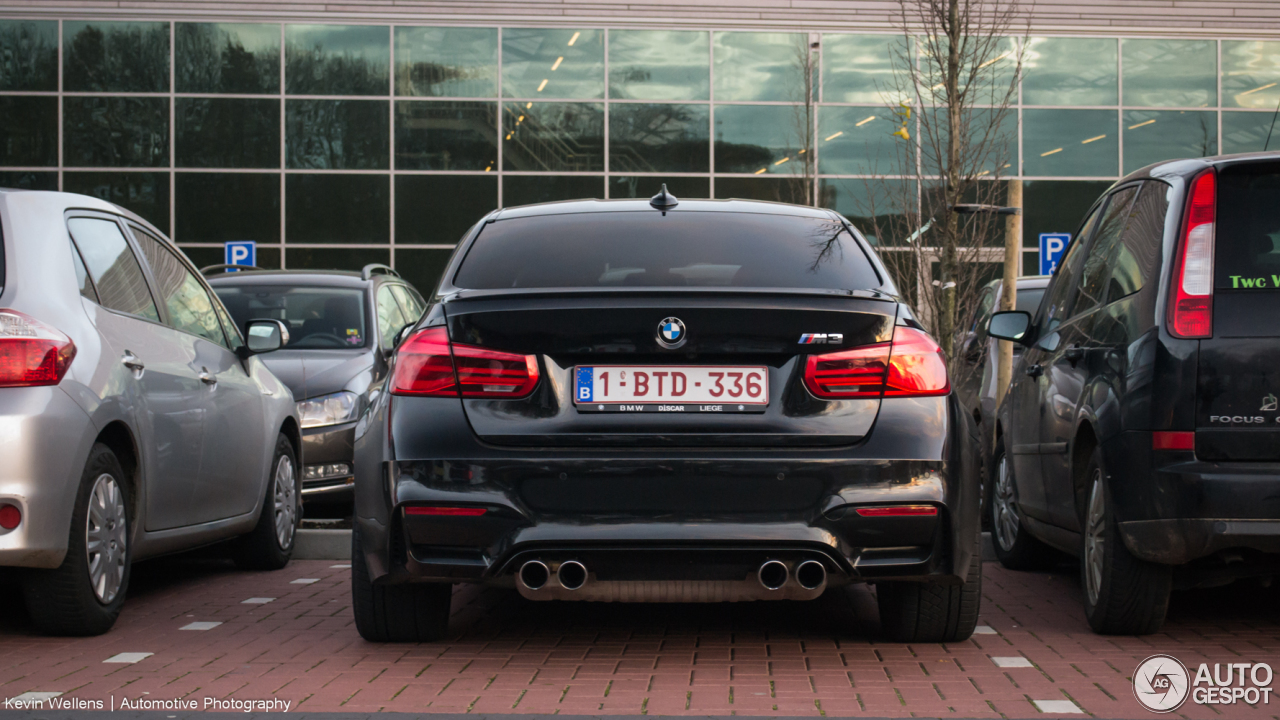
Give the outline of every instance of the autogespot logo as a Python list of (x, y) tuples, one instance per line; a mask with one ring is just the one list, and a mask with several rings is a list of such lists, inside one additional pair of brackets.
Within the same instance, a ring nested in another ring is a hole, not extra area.
[(1167, 655), (1155, 655), (1144, 660), (1136, 669), (1133, 676), (1134, 693), (1139, 703), (1153, 712), (1166, 713), (1177, 709), (1187, 700), (1190, 683), (1190, 678), (1186, 667), (1177, 659)]
[(1200, 663), (1193, 679), (1185, 665), (1170, 655), (1154, 655), (1139, 664), (1133, 675), (1134, 694), (1139, 703), (1154, 713), (1169, 713), (1181, 707), (1189, 698), (1198, 705), (1231, 705), (1241, 702), (1251, 705), (1269, 704), (1273, 671), (1267, 663), (1215, 663), (1211, 672), (1208, 664)]

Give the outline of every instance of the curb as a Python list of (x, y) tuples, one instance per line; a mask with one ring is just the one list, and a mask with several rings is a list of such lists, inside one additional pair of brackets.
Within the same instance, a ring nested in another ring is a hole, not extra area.
[(350, 529), (298, 529), (296, 535), (292, 559), (303, 560), (349, 560), (352, 540)]

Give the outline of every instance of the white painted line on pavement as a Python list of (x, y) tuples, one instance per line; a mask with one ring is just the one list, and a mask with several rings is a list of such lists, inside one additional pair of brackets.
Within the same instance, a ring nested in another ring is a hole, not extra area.
[(310, 584), (318, 582), (320, 580), (317, 578), (299, 578), (299, 579), (292, 580), (290, 584)]
[(1035, 666), (1026, 658), (1021, 656), (1013, 656), (1011, 657), (991, 657), (992, 661), (997, 667), (1006, 668), (1031, 668)]
[(980, 625), (975, 627), (974, 634), (987, 635), (994, 635), (999, 633), (995, 629), (989, 626), (984, 625)]
[(11, 704), (16, 705), (29, 703), (46, 701), (61, 696), (63, 692), (51, 692), (29, 691), (12, 698)]
[(352, 565), (348, 564), (336, 564), (329, 567), (332, 569), (350, 569)]
[(1034, 700), (1033, 703), (1042, 713), (1051, 714), (1082, 714), (1085, 712), (1074, 703), (1068, 700)]
[(266, 604), (274, 601), (276, 598), (257, 597), (244, 600), (241, 604)]
[(147, 652), (124, 652), (113, 656), (103, 661), (105, 663), (120, 663), (129, 664), (136, 663), (144, 659), (153, 655), (153, 653)]
[(180, 628), (180, 630), (200, 631), (209, 630), (222, 624), (222, 622), (216, 621), (200, 621), (190, 623)]

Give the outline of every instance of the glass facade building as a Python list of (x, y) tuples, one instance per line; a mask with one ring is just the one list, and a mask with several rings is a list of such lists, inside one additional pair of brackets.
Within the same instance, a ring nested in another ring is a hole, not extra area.
[[(891, 55), (903, 46), (898, 35), (579, 27), (434, 27), (420, 25), (0, 19), (0, 186), (81, 191), (126, 206), (168, 232), (199, 265), (221, 262), (224, 241), (250, 239), (258, 242), (260, 266), (357, 268), (368, 262), (386, 262), (427, 291), (464, 230), (493, 208), (562, 199), (649, 197), (665, 182), (676, 196), (796, 201), (808, 195), (856, 220), (911, 146), (893, 132)], [(1089, 203), (1120, 175), (1161, 159), (1262, 150), (1280, 97), (1280, 42), (1249, 39), (1030, 37), (1017, 106), (1007, 129), (1009, 168), (1024, 183), (1026, 268), (1033, 273), (1038, 232), (1072, 232)]]

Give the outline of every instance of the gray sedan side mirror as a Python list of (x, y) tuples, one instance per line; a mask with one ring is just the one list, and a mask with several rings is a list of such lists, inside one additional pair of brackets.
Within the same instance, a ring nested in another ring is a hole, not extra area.
[(1024, 311), (1005, 311), (993, 314), (990, 320), (988, 328), (988, 334), (993, 337), (1025, 344), (1030, 339), (1028, 335), (1031, 325), (1031, 314)]
[(247, 349), (250, 354), (257, 354), (275, 351), (285, 346), (289, 340), (289, 332), (287, 327), (283, 322), (273, 319), (255, 319), (247, 322)]

